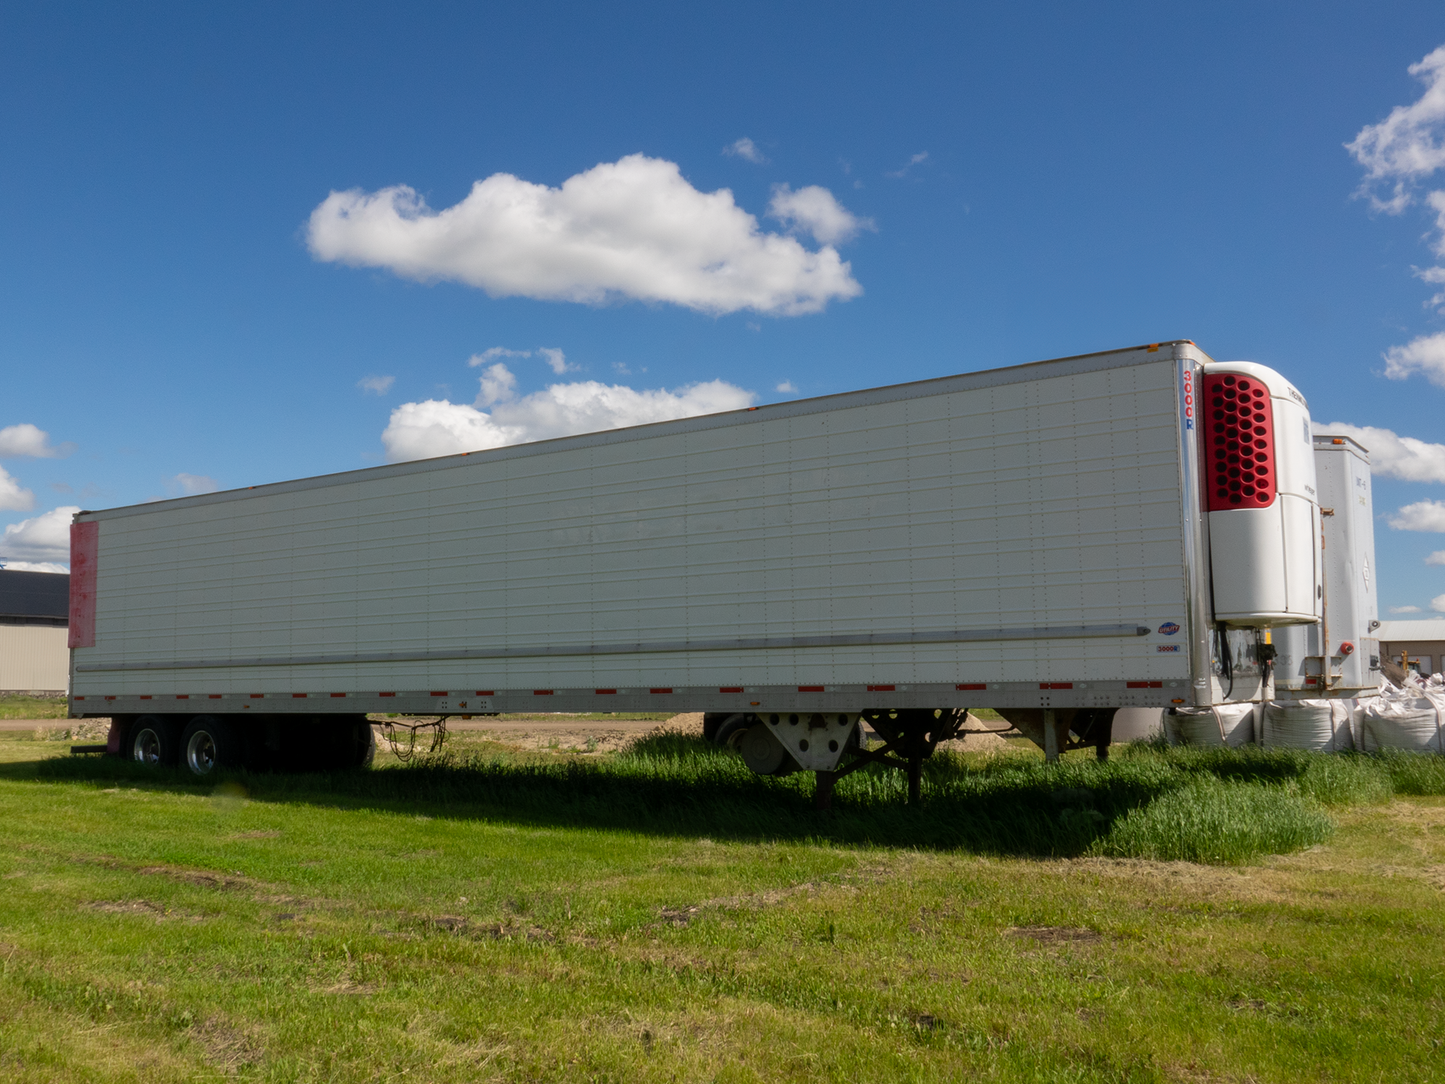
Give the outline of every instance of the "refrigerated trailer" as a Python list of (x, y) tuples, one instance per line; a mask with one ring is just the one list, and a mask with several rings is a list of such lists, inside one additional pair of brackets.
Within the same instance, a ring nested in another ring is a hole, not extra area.
[[(757, 771), (816, 770), (822, 784), (871, 757), (917, 765), (974, 708), (996, 708), (1053, 754), (1069, 744), (1107, 745), (1109, 720), (1119, 707), (1206, 706), (1265, 698), (1271, 691), (1272, 629), (1316, 625), (1321, 618), (1320, 515), (1307, 401), (1281, 374), (1255, 363), (1216, 363), (1190, 341), (1174, 341), (77, 515), (72, 528), (71, 712), (113, 718), (112, 749), (142, 759), (183, 761), (198, 773), (224, 763), (356, 762), (370, 737), (366, 714), (452, 716), (499, 712), (701, 711), (736, 734)], [(858, 749), (860, 717), (886, 738), (882, 752)]]
[(1377, 692), (1382, 678), (1374, 541), (1371, 473), (1368, 450), (1350, 436), (1316, 431), (1313, 438), (1321, 523), (1320, 546), (1322, 601), (1321, 622), (1282, 629), (1273, 637), (1277, 654), (1273, 690), (1278, 700), (1326, 697), (1356, 697)]

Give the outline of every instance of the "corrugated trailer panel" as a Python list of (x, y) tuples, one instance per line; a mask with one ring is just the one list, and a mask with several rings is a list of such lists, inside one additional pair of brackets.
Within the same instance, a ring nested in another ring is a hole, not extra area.
[[(1189, 653), (1156, 629), (1186, 620), (1185, 534), (1191, 515), (1181, 489), (1178, 359), (1142, 349), (979, 374), (100, 513), (100, 544), (96, 646), (75, 651), (76, 691), (92, 695), (368, 693), (381, 689), (572, 690), (830, 685), (1189, 681)], [(1138, 627), (1150, 633), (1010, 639), (1037, 629)], [(983, 637), (955, 642), (906, 642), (908, 635), (957, 630)], [(859, 634), (903, 635), (904, 642), (838, 643)]]

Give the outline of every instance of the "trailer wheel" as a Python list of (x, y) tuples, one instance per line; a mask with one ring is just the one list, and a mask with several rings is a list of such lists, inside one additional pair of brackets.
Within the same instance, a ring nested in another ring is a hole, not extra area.
[(373, 764), (376, 751), (376, 736), (372, 725), (364, 716), (357, 720), (340, 724), (335, 744), (337, 753), (335, 766), (343, 769), (368, 768)]
[(786, 775), (798, 770), (798, 764), (768, 726), (760, 722), (753, 721), (741, 729), (736, 747), (748, 768), (757, 775)]
[(126, 742), (125, 750), (130, 759), (151, 766), (168, 766), (176, 764), (178, 752), (175, 724), (169, 720), (151, 715), (138, 718), (132, 726)]
[(359, 724), (363, 727), (364, 743), (362, 749), (362, 755), (358, 766), (362, 768), (369, 768), (373, 766), (377, 750), (376, 733), (368, 719)]
[(180, 744), (183, 764), (194, 776), (203, 777), (211, 775), (218, 769), (237, 766), (241, 759), (241, 746), (234, 729), (215, 716), (199, 716), (192, 720), (182, 733)]
[(716, 742), (718, 729), (726, 721), (735, 717), (736, 713), (718, 712), (709, 712), (704, 714), (703, 721), (703, 738), (709, 742)]
[(733, 713), (726, 716), (716, 725), (712, 739), (713, 743), (722, 748), (738, 750), (744, 733), (758, 721), (754, 716), (743, 713)]

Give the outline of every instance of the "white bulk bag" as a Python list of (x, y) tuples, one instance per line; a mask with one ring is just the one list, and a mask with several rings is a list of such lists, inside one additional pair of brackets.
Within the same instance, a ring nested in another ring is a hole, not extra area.
[(1445, 710), (1445, 697), (1424, 683), (1412, 681), (1403, 690), (1387, 685), (1382, 687), (1380, 695), (1365, 703), (1360, 717), (1361, 747), (1368, 752), (1391, 749), (1425, 752), (1445, 753)]
[(1294, 701), (1278, 701), (1267, 703), (1262, 712), (1261, 745), (1271, 747), (1333, 751), (1347, 750), (1354, 747), (1351, 721), (1355, 702), (1349, 699), (1314, 699)]
[(1254, 704), (1245, 703), (1216, 706), (1212, 708), (1180, 709), (1164, 714), (1163, 719), (1166, 738), (1171, 745), (1187, 745), (1239, 747), (1253, 741), (1255, 736)]

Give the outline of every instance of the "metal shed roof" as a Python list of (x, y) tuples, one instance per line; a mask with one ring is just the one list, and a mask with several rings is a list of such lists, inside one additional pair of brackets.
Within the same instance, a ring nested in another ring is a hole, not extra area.
[(1382, 622), (1375, 634), (1382, 642), (1404, 642), (1445, 640), (1445, 619), (1428, 619), (1424, 620), (1391, 620)]
[(36, 618), (65, 621), (68, 617), (70, 575), (64, 574), (0, 569), (0, 621)]

